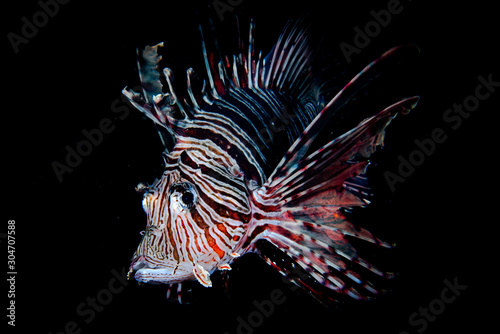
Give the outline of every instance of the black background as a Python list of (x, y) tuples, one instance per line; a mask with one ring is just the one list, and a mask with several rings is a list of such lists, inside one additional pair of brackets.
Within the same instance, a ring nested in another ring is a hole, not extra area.
[[(496, 114), (498, 110), (498, 91), (488, 99), (455, 131), (443, 122), (444, 111), (475, 92), (479, 75), (499, 81), (496, 9), (479, 2), (455, 2), (438, 6), (420, 1), (402, 1), (403, 10), (347, 64), (338, 45), (343, 41), (353, 45), (354, 26), (362, 28), (371, 20), (370, 11), (386, 8), (388, 1), (338, 3), (313, 1), (243, 1), (220, 19), (210, 2), (141, 1), (107, 3), (72, 1), (61, 8), (16, 55), (8, 39), (4, 38), (2, 121), (4, 178), (3, 227), (9, 218), (16, 220), (16, 331), (30, 329), (39, 333), (62, 333), (67, 323), (74, 320), (82, 333), (137, 332), (238, 333), (238, 317), (246, 318), (257, 309), (251, 302), (266, 300), (274, 289), (282, 290), (286, 299), (254, 332), (399, 333), (405, 330), (414, 333), (422, 327), (412, 327), (407, 318), (440, 296), (446, 279), (468, 286), (465, 291), (425, 328), (425, 333), (455, 332), (471, 325), (475, 333), (486, 329), (493, 320), (493, 305), (497, 295), (494, 246), (497, 218), (491, 214), (497, 193), (496, 169)], [(254, 256), (243, 257), (234, 263), (228, 298), (220, 287), (205, 289), (194, 284), (193, 303), (187, 306), (165, 301), (166, 286), (138, 286), (133, 280), (92, 318), (77, 312), (78, 306), (107, 288), (114, 275), (110, 271), (125, 268), (140, 239), (145, 220), (140, 197), (133, 189), (138, 182), (150, 182), (161, 175), (161, 145), (152, 123), (133, 109), (122, 121), (112, 109), (112, 103), (121, 98), (121, 88), (138, 84), (135, 48), (164, 41), (164, 65), (173, 68), (176, 81), (183, 82), (188, 66), (204, 73), (197, 26), (212, 17), (223, 41), (234, 38), (234, 14), (239, 16), (243, 32), (252, 16), (256, 24), (256, 48), (268, 52), (289, 18), (307, 14), (315, 23), (315, 36), (321, 36), (333, 69), (351, 76), (392, 46), (411, 42), (419, 46), (421, 55), (373, 86), (371, 96), (381, 93), (384, 97), (368, 115), (404, 96), (419, 95), (423, 98), (415, 111), (395, 121), (387, 132), (384, 151), (377, 153), (371, 173), (380, 198), (373, 205), (356, 213), (353, 220), (399, 246), (391, 251), (368, 249), (368, 258), (399, 275), (388, 286), (391, 292), (369, 303), (347, 303), (335, 309), (327, 309), (304, 293), (290, 290), (277, 273)], [(442, 128), (449, 137), (392, 193), (382, 177), (385, 170), (397, 172), (399, 154), (406, 157), (415, 150), (414, 140), (428, 138), (433, 129)], [(82, 131), (97, 128), (104, 117), (112, 120), (114, 128), (88, 156), (59, 182), (51, 166), (54, 161), (64, 162), (67, 145), (74, 148), (84, 138)], [(4, 37), (10, 32), (20, 34), (23, 15), (29, 18), (40, 9), (36, 1), (26, 1), (19, 5), (3, 9)], [(7, 263), (6, 242), (2, 238), (2, 252)], [(7, 287), (1, 293), (7, 306)]]

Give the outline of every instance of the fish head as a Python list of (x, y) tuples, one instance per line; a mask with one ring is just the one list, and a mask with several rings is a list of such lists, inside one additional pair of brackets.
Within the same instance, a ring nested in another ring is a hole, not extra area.
[(242, 238), (251, 215), (248, 194), (243, 175), (230, 162), (225, 165), (216, 157), (208, 158), (201, 150), (191, 149), (175, 149), (164, 158), (166, 167), (162, 177), (149, 186), (141, 185), (136, 189), (144, 194), (142, 204), (147, 217), (147, 227), (142, 233), (142, 239), (132, 259), (129, 273), (133, 273), (136, 280), (143, 283), (169, 284), (197, 279), (205, 286), (211, 286), (209, 275), (217, 269), (228, 268)]

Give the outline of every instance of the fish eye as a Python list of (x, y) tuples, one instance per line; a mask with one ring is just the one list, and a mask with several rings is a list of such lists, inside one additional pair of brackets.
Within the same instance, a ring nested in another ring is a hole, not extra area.
[(183, 208), (190, 209), (194, 206), (197, 197), (195, 187), (190, 183), (186, 182), (182, 182), (172, 186), (170, 190), (170, 195), (176, 199)]
[(193, 203), (194, 199), (194, 195), (188, 190), (184, 192), (181, 197), (181, 201), (186, 205), (189, 205)]

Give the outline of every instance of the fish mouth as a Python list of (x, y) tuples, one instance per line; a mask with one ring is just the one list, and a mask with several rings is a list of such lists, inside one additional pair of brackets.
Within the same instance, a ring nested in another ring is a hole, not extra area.
[(132, 262), (129, 269), (129, 277), (133, 274), (134, 279), (140, 283), (157, 284), (169, 284), (181, 282), (189, 278), (192, 274), (180, 267), (178, 263), (169, 262), (158, 265), (153, 264), (142, 256)]

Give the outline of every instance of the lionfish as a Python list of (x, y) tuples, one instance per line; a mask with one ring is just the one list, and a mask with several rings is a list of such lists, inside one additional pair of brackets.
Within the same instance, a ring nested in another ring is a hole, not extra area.
[[(308, 28), (301, 28), (297, 22), (289, 22), (269, 53), (264, 57), (254, 49), (254, 20), (250, 24), (248, 45), (240, 42), (239, 49), (233, 57), (221, 56), (207, 49), (201, 26), (201, 44), (206, 74), (199, 90), (193, 89), (195, 76), (192, 67), (187, 70), (187, 96), (181, 97), (174, 91), (172, 70), (167, 67), (160, 73), (157, 67), (162, 57), (157, 53), (163, 42), (137, 52), (142, 94), (125, 87), (123, 93), (133, 105), (155, 123), (165, 148), (163, 155), (165, 166), (162, 176), (150, 185), (140, 183), (136, 189), (143, 194), (142, 206), (147, 216), (147, 225), (139, 245), (131, 260), (129, 275), (143, 283), (181, 285), (183, 281), (196, 280), (205, 287), (212, 287), (211, 274), (218, 270), (230, 271), (233, 260), (247, 253), (255, 252), (274, 268), (321, 301), (334, 300), (342, 294), (358, 299), (365, 299), (381, 291), (359, 274), (360, 269), (384, 277), (390, 277), (392, 273), (381, 271), (359, 256), (347, 238), (358, 238), (389, 249), (393, 246), (349, 221), (344, 208), (366, 207), (371, 190), (367, 185), (365, 172), (371, 155), (383, 142), (385, 128), (398, 113), (405, 114), (415, 107), (420, 97), (414, 96), (400, 100), (361, 122), (357, 126), (334, 139), (330, 139), (313, 151), (312, 145), (320, 132), (343, 106), (390, 64), (414, 47), (408, 46), (395, 47), (367, 66), (341, 89), (328, 103), (324, 102), (321, 82), (312, 74), (314, 57)], [(268, 252), (282, 251), (286, 260), (276, 261)], [(296, 274), (299, 267), (307, 276)]]

